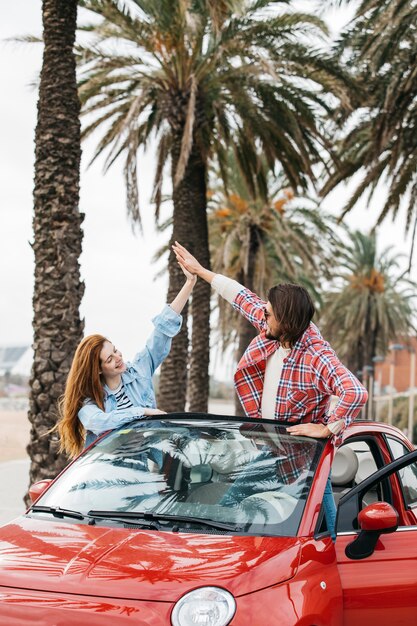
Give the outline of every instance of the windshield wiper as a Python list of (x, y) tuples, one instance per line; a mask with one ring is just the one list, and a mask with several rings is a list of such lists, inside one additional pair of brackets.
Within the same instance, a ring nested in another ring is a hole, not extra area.
[(218, 522), (209, 518), (204, 519), (190, 516), (178, 515), (172, 515), (160, 513), (147, 512), (125, 511), (95, 510), (90, 510), (88, 513), (89, 516), (99, 518), (109, 518), (120, 519), (124, 521), (131, 520), (160, 521), (165, 521), (191, 523), (214, 528), (220, 530), (237, 531), (242, 530), (234, 525), (221, 522)]
[(48, 513), (53, 515), (54, 517), (61, 518), (67, 517), (81, 520), (85, 519), (85, 515), (80, 512), (73, 510), (57, 507), (37, 505), (33, 505), (28, 512), (35, 512)]
[(154, 530), (159, 530), (159, 525), (151, 520), (140, 516), (136, 514), (130, 516), (128, 512), (123, 512), (108, 510), (110, 511), (102, 510), (97, 511), (95, 510), (90, 510), (87, 514), (90, 519), (90, 524), (95, 523), (97, 519), (109, 520), (117, 522), (132, 524)]

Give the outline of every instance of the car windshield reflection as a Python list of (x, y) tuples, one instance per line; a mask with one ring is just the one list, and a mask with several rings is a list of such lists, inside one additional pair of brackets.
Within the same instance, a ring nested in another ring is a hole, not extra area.
[(80, 457), (52, 486), (38, 501), (38, 505), (57, 506), (87, 514), (89, 510), (103, 510), (116, 512), (146, 512), (169, 516), (178, 516), (177, 531), (206, 532), (198, 525), (184, 521), (186, 517), (229, 524), (238, 532), (266, 535), (295, 536), (297, 531), (316, 466), (323, 448), (323, 441), (287, 435), (284, 427), (273, 422), (204, 420), (167, 418), (163, 420), (139, 421), (112, 432)]

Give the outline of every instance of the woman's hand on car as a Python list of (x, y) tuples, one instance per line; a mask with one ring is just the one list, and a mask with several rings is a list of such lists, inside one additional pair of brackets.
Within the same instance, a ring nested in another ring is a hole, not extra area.
[(145, 409), (144, 407), (144, 416), (152, 416), (157, 415), (166, 414), (166, 412), (155, 408), (146, 407)]

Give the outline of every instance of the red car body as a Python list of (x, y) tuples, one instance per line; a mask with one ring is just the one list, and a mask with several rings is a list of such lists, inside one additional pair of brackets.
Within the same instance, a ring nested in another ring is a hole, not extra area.
[[(212, 586), (227, 590), (236, 600), (236, 611), (229, 624), (233, 626), (370, 626), (398, 626), (417, 623), (417, 508), (406, 504), (400, 475), (395, 471), (385, 480), (392, 506), (398, 512), (398, 529), (377, 537), (374, 551), (366, 558), (348, 558), (344, 550), (359, 535), (357, 530), (338, 530), (336, 543), (320, 527), (323, 494), (334, 452), (328, 441), (319, 461), (296, 536), (282, 537), (241, 534), (221, 534), (172, 532), (150, 529), (107, 527), (25, 515), (0, 528), (0, 624), (6, 626), (119, 626), (170, 625), (173, 607), (184, 594), (202, 587)], [(368, 422), (356, 422), (347, 429), (342, 443), (370, 444), (382, 469), (395, 459), (390, 446), (412, 452), (413, 447), (400, 431), (390, 426)], [(375, 530), (378, 530), (378, 509), (375, 513)]]

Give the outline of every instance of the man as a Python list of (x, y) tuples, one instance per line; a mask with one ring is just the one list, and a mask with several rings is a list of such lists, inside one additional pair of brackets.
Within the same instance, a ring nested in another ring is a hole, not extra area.
[[(271, 288), (266, 302), (235, 281), (206, 269), (182, 246), (176, 242), (173, 247), (179, 264), (187, 270), (211, 284), (213, 288), (260, 331), (258, 336), (251, 342), (238, 364), (234, 379), (237, 394), (247, 416), (255, 418), (273, 418), (289, 422), (288, 433), (317, 438), (326, 438), (339, 435), (356, 416), (367, 399), (367, 392), (360, 382), (339, 360), (335, 353), (311, 321), (315, 311), (312, 301), (307, 291), (299, 285), (281, 284)], [(324, 501), (328, 525), (334, 538), (335, 506), (332, 502), (331, 485), (327, 484)], [(332, 410), (329, 409), (332, 395), (337, 396), (338, 401)]]

